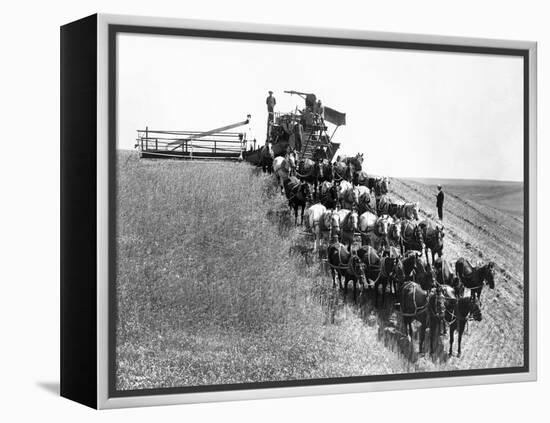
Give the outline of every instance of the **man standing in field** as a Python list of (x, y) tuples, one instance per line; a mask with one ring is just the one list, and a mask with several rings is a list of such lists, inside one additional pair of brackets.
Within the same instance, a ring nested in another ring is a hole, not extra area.
[(438, 213), (439, 220), (443, 222), (443, 212), (444, 194), (442, 190), (442, 186), (438, 184), (438, 192), (436, 196), (437, 198), (436, 205)]

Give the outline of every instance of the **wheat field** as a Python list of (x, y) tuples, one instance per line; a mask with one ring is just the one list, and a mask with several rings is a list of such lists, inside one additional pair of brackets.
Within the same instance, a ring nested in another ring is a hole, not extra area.
[[(521, 219), (476, 202), (449, 195), (446, 204), (451, 211), (446, 221), (445, 257), (452, 261), (462, 255), (472, 261), (493, 259), (497, 264), (499, 272), (496, 291), (484, 291), (483, 322), (472, 324), (463, 340), (463, 357), (446, 358), (447, 340), (442, 340), (436, 360), (411, 353), (418, 343), (405, 344), (399, 330), (399, 315), (391, 306), (375, 310), (369, 291), (360, 297), (357, 304), (332, 288), (332, 282), (318, 261), (308, 265), (300, 253), (311, 243), (291, 222), (286, 202), (275, 186), (272, 176), (262, 174), (246, 163), (223, 162), (155, 161), (140, 160), (129, 152), (119, 152), (117, 168), (117, 270), (116, 389), (123, 390), (314, 379), (462, 369), (521, 366), (523, 362), (522, 277), (523, 269)], [(390, 195), (397, 200), (420, 201), (422, 218), (433, 217), (429, 205), (433, 202), (431, 188), (426, 182), (392, 179)], [(394, 329), (390, 338), (387, 334), (388, 326)]]
[(367, 325), (351, 308), (337, 306), (344, 301), (333, 291), (318, 266), (306, 267), (300, 255), (288, 254), (302, 236), (289, 223), (288, 207), (269, 176), (261, 175), (247, 163), (163, 161), (145, 161), (121, 152), (118, 162), (117, 213), (117, 279), (116, 388), (121, 390), (338, 377), (406, 372), (406, 366), (379, 341), (376, 327)]

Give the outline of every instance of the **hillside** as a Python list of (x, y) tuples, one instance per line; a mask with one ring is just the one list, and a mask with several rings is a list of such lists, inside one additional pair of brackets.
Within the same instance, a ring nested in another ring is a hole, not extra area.
[[(520, 219), (523, 219), (524, 197), (523, 182), (476, 180), (452, 179), (409, 178), (414, 182), (418, 182), (431, 188), (435, 192), (437, 184), (442, 184), (444, 187), (444, 191), (460, 197), (468, 199), (473, 201), (509, 214)], [(410, 179), (404, 178), (405, 181)]]
[[(512, 215), (449, 191), (446, 200), (445, 256), (452, 261), (461, 256), (475, 263), (479, 260), (495, 260), (498, 271), (495, 291), (483, 290), (483, 321), (470, 324), (463, 340), (463, 356), (448, 358), (441, 352), (436, 361), (410, 353), (400, 340), (386, 337), (384, 327), (394, 326), (399, 334), (400, 316), (389, 306), (380, 310), (374, 309), (371, 291), (361, 296), (357, 304), (332, 288), (332, 282), (317, 259), (307, 263), (301, 253), (310, 248), (310, 239), (290, 223), (287, 203), (274, 186), (272, 176), (264, 175), (245, 163), (166, 161), (149, 161), (121, 152), (118, 159), (117, 250), (117, 293), (118, 307), (116, 384), (119, 389), (135, 389), (387, 374), (423, 371), (521, 366), (523, 357), (523, 249), (522, 220)], [(394, 200), (420, 201), (422, 218), (433, 217), (434, 188), (417, 181), (392, 179), (390, 187)]]
[(301, 241), (301, 235), (289, 222), (286, 203), (275, 188), (271, 177), (260, 174), (248, 164), (215, 162), (157, 161), (138, 160), (127, 153), (120, 153), (118, 162), (117, 213), (117, 355), (116, 383), (119, 390), (353, 376), (404, 372), (407, 368), (396, 355), (389, 354), (379, 340), (376, 327), (367, 325), (331, 287), (318, 266), (306, 267), (301, 256), (288, 253)]
[[(483, 318), (482, 322), (470, 324), (470, 334), (464, 339), (467, 345), (461, 358), (452, 358), (447, 365), (461, 369), (470, 368), (523, 366), (523, 220), (510, 214), (453, 193), (446, 182), (445, 216), (445, 241), (444, 256), (454, 264), (457, 258), (464, 257), (474, 265), (479, 261), (495, 261), (497, 270), (495, 291), (485, 288), (482, 295), (483, 304), (482, 308)], [(397, 200), (418, 201), (421, 207), (421, 218), (435, 218), (435, 187), (411, 180), (392, 179), (390, 187), (392, 196)], [(487, 191), (487, 185), (483, 183), (482, 189)], [(476, 191), (476, 187), (471, 187), (472, 192)]]

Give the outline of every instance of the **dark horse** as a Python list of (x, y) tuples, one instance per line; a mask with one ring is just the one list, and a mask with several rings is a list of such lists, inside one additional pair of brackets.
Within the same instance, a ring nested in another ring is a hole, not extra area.
[(334, 180), (339, 181), (346, 179), (346, 174), (347, 166), (344, 162), (336, 161), (333, 165), (333, 174)]
[(362, 164), (364, 160), (364, 157), (362, 153), (358, 153), (355, 157), (348, 157), (344, 159), (344, 161), (348, 167), (348, 176), (352, 176), (350, 182), (352, 182), (354, 186), (359, 184), (359, 174), (362, 170)]
[(274, 157), (274, 153), (272, 147), (270, 143), (266, 143), (260, 151), (259, 165), (262, 169), (264, 173), (272, 173), (272, 168)]
[(408, 251), (404, 256), (401, 262), (405, 278), (416, 282), (418, 277), (428, 272), (426, 267), (422, 261), (422, 253), (417, 251)]
[(382, 307), (385, 303), (385, 295), (388, 283), (390, 287), (390, 294), (393, 294), (394, 301), (401, 284), (405, 281), (405, 274), (398, 249), (394, 247), (388, 247), (380, 260), (379, 268), (380, 268), (378, 276), (374, 283), (375, 297), (375, 307), (378, 307), (378, 287), (382, 284)]
[(340, 157), (339, 155), (333, 166), (334, 168), (334, 178), (339, 181), (344, 179), (356, 185), (358, 184), (358, 178), (359, 174), (362, 170), (362, 164), (364, 160), (364, 157), (362, 153), (358, 154), (353, 157)]
[(319, 202), (323, 205), (328, 209), (333, 209), (337, 207), (338, 201), (338, 188), (336, 184), (337, 183), (327, 182), (326, 181), (321, 184), (319, 191)]
[(428, 250), (429, 248), (431, 253), (432, 259), (432, 265), (435, 261), (435, 256), (437, 253), (438, 257), (442, 257), (444, 244), (443, 241), (444, 235), (444, 230), (443, 226), (435, 224), (433, 222), (426, 220), (419, 223), (419, 227), (421, 228), (423, 238), (425, 246), (425, 250), (426, 260), (429, 264), (428, 255)]
[(375, 290), (375, 305), (377, 308), (378, 300), (378, 287), (382, 284), (382, 304), (384, 304), (384, 298), (388, 282), (390, 285), (390, 293), (393, 287), (394, 297), (397, 293), (400, 285), (405, 279), (405, 273), (403, 269), (403, 265), (399, 257), (399, 253), (397, 249), (393, 247), (389, 247), (381, 256), (376, 249), (369, 245), (363, 245), (357, 249), (357, 254), (365, 265), (365, 274), (367, 281), (371, 281)]
[[(335, 275), (338, 274), (339, 287), (344, 290), (344, 294), (347, 294), (348, 281), (353, 280), (353, 289), (354, 301), (356, 300), (357, 284), (359, 281), (364, 287), (365, 281), (365, 266), (362, 260), (355, 254), (350, 253), (343, 244), (336, 242), (329, 245), (327, 252), (328, 254), (328, 262), (331, 268), (333, 287), (336, 287), (335, 279)], [(344, 286), (342, 286), (342, 276), (344, 276)]]
[(303, 224), (304, 212), (307, 202), (311, 200), (311, 195), (309, 185), (307, 182), (300, 182), (296, 177), (291, 177), (284, 181), (284, 187), (285, 193), (289, 203), (289, 207), (294, 210), (295, 218), (295, 225), (297, 225), (298, 208), (301, 207), (301, 224)]
[(358, 172), (362, 170), (362, 164), (364, 160), (364, 156), (363, 153), (357, 153), (356, 156), (352, 157), (346, 157), (342, 160), (348, 165), (351, 165), (353, 170), (356, 172)]
[(465, 258), (459, 258), (455, 264), (455, 272), (460, 281), (463, 285), (471, 290), (472, 297), (477, 297), (480, 301), (481, 292), (486, 281), (490, 289), (495, 289), (495, 266), (493, 261), (481, 266), (473, 267)]
[(446, 285), (442, 285), (441, 288), (444, 293), (445, 299), (445, 320), (449, 325), (450, 332), (449, 347), (449, 355), (452, 356), (452, 350), (455, 330), (458, 330), (458, 352), (457, 356), (460, 357), (461, 353), (461, 345), (462, 337), (467, 321), (471, 316), (476, 321), (482, 321), (482, 315), (479, 303), (475, 296), (467, 297), (457, 297), (456, 292), (452, 287)]
[(402, 220), (401, 232), (403, 243), (404, 251), (406, 252), (412, 250), (423, 252), (425, 247), (424, 240), (421, 227), (415, 221), (407, 220)]
[(313, 184), (314, 188), (314, 192), (315, 198), (317, 198), (318, 186), (320, 170), (320, 165), (312, 160), (307, 158), (299, 161), (298, 166), (296, 173), (300, 180)]
[(327, 181), (328, 182), (332, 182), (334, 178), (334, 175), (332, 163), (329, 160), (325, 159), (321, 160), (323, 161), (318, 162), (318, 182), (322, 183), (323, 182)]
[(461, 284), (459, 278), (456, 277), (453, 272), (451, 266), (449, 262), (443, 258), (437, 258), (434, 263), (434, 267), (436, 275), (437, 282), (441, 285), (447, 285), (451, 286), (459, 297), (462, 297), (464, 293), (464, 285)]
[(388, 194), (389, 190), (389, 180), (387, 177), (373, 176), (368, 178), (367, 185), (368, 188), (373, 190), (375, 194), (377, 201), (382, 196)]
[[(423, 290), (420, 285), (412, 281), (406, 281), (401, 289), (401, 313), (409, 341), (411, 341), (413, 333), (412, 327), (412, 323), (415, 319), (421, 323), (419, 338), (419, 352), (421, 355), (424, 351), (424, 341), (426, 328), (432, 326), (433, 322), (437, 322), (444, 318), (445, 304), (445, 298), (441, 291), (436, 289), (428, 291)], [(437, 332), (430, 330), (430, 353), (434, 352), (434, 342)]]
[(363, 245), (357, 249), (357, 254), (366, 266), (365, 271), (366, 278), (374, 281), (377, 277), (379, 273), (380, 269), (380, 257), (378, 253), (372, 246), (368, 245)]

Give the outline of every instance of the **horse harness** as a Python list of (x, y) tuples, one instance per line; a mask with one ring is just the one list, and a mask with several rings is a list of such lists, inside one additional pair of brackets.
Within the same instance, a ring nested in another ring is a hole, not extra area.
[(446, 307), (445, 312), (451, 316), (452, 320), (450, 321), (446, 320), (449, 325), (451, 325), (460, 320), (466, 321), (466, 333), (469, 333), (469, 321), (475, 320), (473, 316), (471, 316), (473, 312), (471, 308), (463, 319), (459, 319), (459, 314), (457, 311), (458, 306), (459, 298), (445, 297), (443, 298), (447, 301), (448, 300), (454, 302), (452, 311), (449, 311)]
[[(483, 288), (486, 284), (485, 278), (483, 278), (481, 284), (474, 287), (466, 287), (471, 290), (469, 291), (475, 290), (481, 288)], [(464, 274), (461, 278), (460, 276), (458, 277), (462, 280), (463, 279), (471, 281), (472, 277), (466, 277)], [(479, 271), (482, 269), (480, 268), (476, 268), (477, 271)], [(472, 271), (472, 276), (475, 271), (475, 269), (473, 273)]]
[(427, 303), (420, 307), (417, 306), (416, 301), (416, 292), (417, 286), (414, 282), (410, 281), (405, 285), (404, 284), (403, 289), (407, 287), (408, 285), (413, 284), (413, 301), (415, 309), (416, 310), (412, 313), (407, 313), (401, 312), (402, 316), (407, 317), (411, 317), (415, 316), (420, 313), (424, 313), (428, 307), (429, 303), (429, 301), (425, 302)]
[[(289, 202), (296, 198), (300, 192), (302, 187), (302, 183), (300, 183), (292, 188), (291, 191), (292, 194), (288, 199)], [(305, 198), (303, 199), (307, 201), (307, 198)]]
[[(353, 264), (353, 259), (356, 258), (360, 260), (356, 253), (352, 253), (347, 264), (338, 266), (333, 264), (329, 262), (328, 263), (331, 267), (332, 268), (338, 270), (349, 270), (352, 275), (355, 276), (360, 276), (359, 274), (355, 272)], [(342, 262), (341, 251), (340, 247), (338, 250), (339, 260), (340, 264)]]

